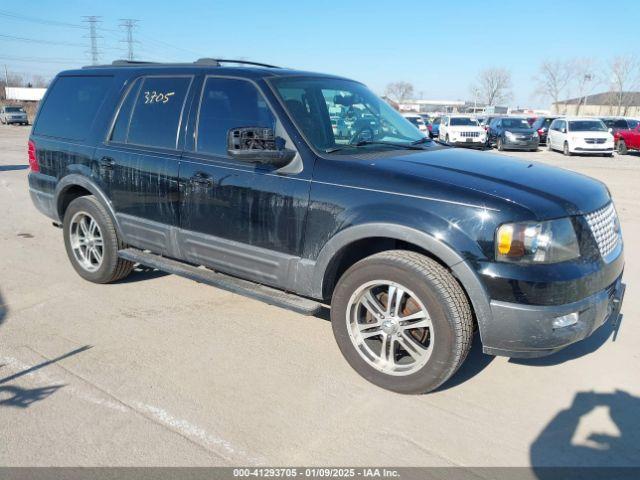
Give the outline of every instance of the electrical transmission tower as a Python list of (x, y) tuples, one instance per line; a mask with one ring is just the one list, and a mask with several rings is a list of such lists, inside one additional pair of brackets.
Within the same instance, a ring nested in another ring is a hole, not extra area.
[(126, 43), (128, 52), (127, 56), (128, 60), (134, 60), (135, 57), (134, 52), (134, 44), (139, 43), (139, 42), (134, 40), (133, 34), (134, 30), (137, 26), (138, 20), (134, 19), (121, 19), (121, 24), (119, 25), (125, 29), (126, 37), (125, 39), (121, 41)]
[(97, 16), (84, 16), (83, 22), (87, 24), (89, 32), (88, 36), (84, 37), (90, 39), (90, 49), (86, 52), (90, 55), (93, 66), (99, 64), (99, 57), (100, 53), (98, 49), (98, 38), (102, 38), (97, 34), (98, 26), (101, 17)]

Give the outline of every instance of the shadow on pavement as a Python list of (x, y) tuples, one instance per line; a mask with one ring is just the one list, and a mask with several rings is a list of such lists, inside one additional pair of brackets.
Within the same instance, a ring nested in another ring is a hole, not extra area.
[(0, 379), (0, 407), (9, 407), (26, 408), (34, 403), (46, 399), (65, 385), (56, 385), (34, 388), (24, 388), (13, 385), (3, 385), (8, 382), (14, 380), (69, 357), (83, 352), (91, 348), (89, 344), (52, 359), (46, 361), (27, 369)]
[(469, 380), (477, 375), (491, 363), (495, 357), (491, 355), (487, 355), (482, 352), (482, 344), (480, 340), (480, 335), (476, 334), (474, 337), (471, 349), (465, 361), (458, 371), (447, 381), (440, 387), (436, 391), (440, 392), (457, 386)]
[(34, 403), (45, 399), (64, 386), (65, 385), (55, 385), (44, 387), (28, 389), (10, 385), (0, 386), (0, 407), (7, 407), (26, 408)]
[[(540, 479), (557, 478), (554, 471), (539, 467), (640, 467), (640, 399), (624, 391), (618, 390), (612, 393), (578, 392), (568, 409), (559, 412), (544, 429), (530, 447), (530, 459), (535, 472)], [(602, 423), (602, 419), (606, 417), (606, 413), (598, 415), (595, 410), (602, 410), (602, 406), (607, 411), (611, 421)]]
[[(556, 365), (579, 358), (592, 353), (599, 349), (611, 336), (615, 332), (611, 322), (607, 322), (598, 329), (589, 337), (573, 344), (554, 354), (544, 357), (528, 359), (523, 359), (513, 358), (508, 361), (514, 363), (531, 366), (547, 366)], [(618, 322), (623, 323), (623, 317)]]
[(7, 171), (21, 170), (25, 170), (29, 168), (29, 165), (0, 165), (0, 172)]
[(114, 283), (118, 284), (122, 284), (133, 283), (142, 281), (151, 280), (165, 276), (170, 274), (169, 273), (149, 267), (141, 265), (136, 265), (134, 269), (130, 275)]
[(4, 302), (2, 295), (0, 293), (0, 326), (3, 324), (7, 314), (8, 309)]

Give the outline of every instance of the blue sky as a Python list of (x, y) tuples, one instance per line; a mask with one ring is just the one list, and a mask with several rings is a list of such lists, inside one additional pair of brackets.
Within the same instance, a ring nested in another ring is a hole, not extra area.
[[(636, 0), (597, 1), (593, 0), (470, 1), (383, 1), (365, 0), (311, 1), (245, 0), (241, 1), (183, 0), (173, 2), (144, 0), (81, 1), (77, 0), (33, 0), (0, 3), (0, 34), (18, 36), (52, 43), (39, 43), (0, 37), (0, 62), (13, 71), (51, 76), (62, 69), (88, 63), (86, 31), (72, 25), (81, 25), (82, 15), (101, 15), (100, 44), (103, 62), (124, 56), (122, 29), (118, 27), (120, 18), (134, 18), (140, 20), (136, 35), (137, 56), (143, 59), (189, 61), (201, 56), (243, 58), (296, 68), (333, 73), (361, 80), (380, 94), (388, 82), (401, 80), (410, 81), (425, 98), (470, 99), (469, 87), (481, 69), (493, 66), (507, 68), (512, 74), (514, 95), (512, 105), (546, 106), (546, 102), (532, 96), (535, 86), (532, 78), (542, 60), (592, 56), (604, 64), (618, 54), (640, 54), (640, 2)], [(9, 14), (48, 20), (49, 24), (36, 23), (13, 17)]]

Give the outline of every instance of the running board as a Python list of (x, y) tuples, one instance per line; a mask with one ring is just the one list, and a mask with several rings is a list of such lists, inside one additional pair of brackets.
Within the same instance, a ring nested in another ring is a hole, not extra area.
[(126, 260), (203, 283), (234, 293), (262, 301), (268, 304), (284, 308), (305, 315), (315, 315), (321, 311), (322, 305), (315, 301), (263, 285), (224, 274), (202, 267), (198, 267), (179, 261), (133, 248), (127, 248), (118, 251), (118, 256)]

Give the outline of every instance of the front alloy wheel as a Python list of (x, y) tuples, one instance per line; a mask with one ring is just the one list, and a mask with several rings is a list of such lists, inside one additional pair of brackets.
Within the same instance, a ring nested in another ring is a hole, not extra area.
[(411, 374), (421, 369), (428, 361), (433, 350), (434, 340), (433, 326), (426, 308), (413, 292), (401, 284), (376, 279), (361, 286), (353, 293), (348, 303), (346, 319), (349, 336), (354, 347), (362, 359), (375, 369), (385, 374), (397, 376)]

